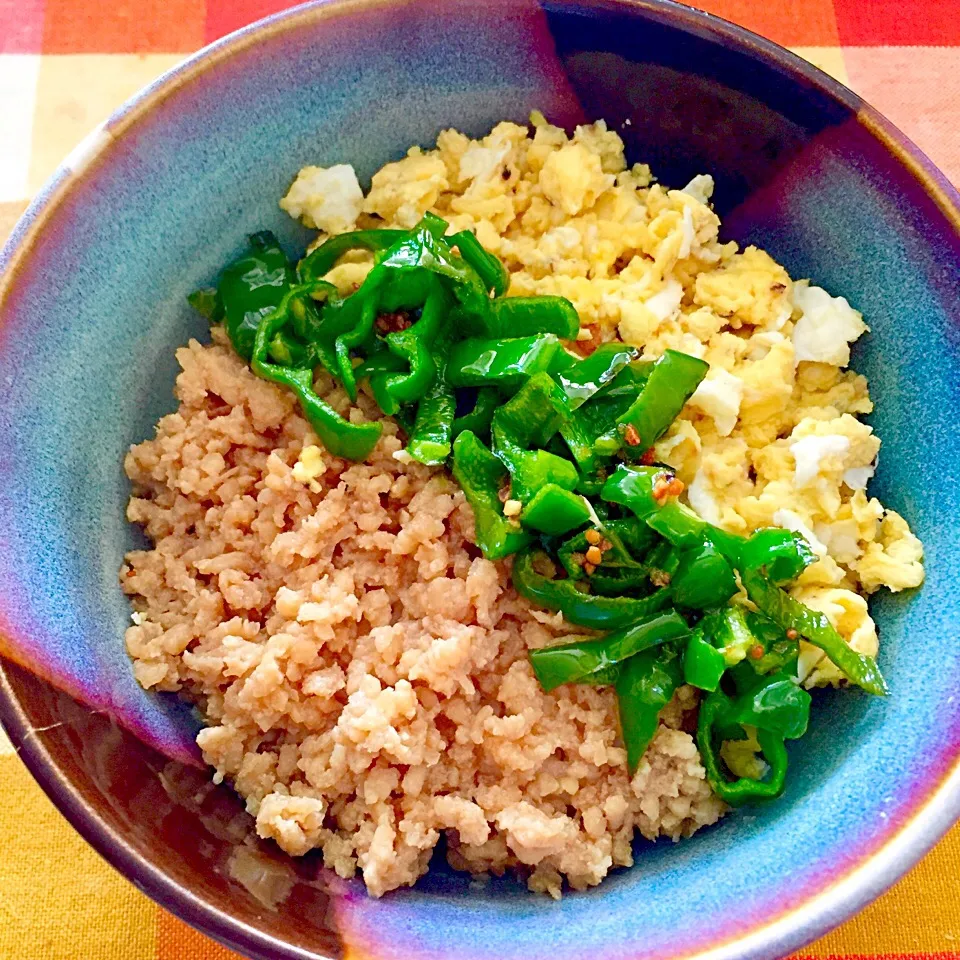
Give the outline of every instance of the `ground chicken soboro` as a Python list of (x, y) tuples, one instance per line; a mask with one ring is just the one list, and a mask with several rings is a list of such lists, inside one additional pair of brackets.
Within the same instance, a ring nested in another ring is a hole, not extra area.
[[(470, 871), (521, 870), (532, 888), (558, 895), (564, 877), (576, 888), (598, 883), (612, 866), (630, 864), (632, 833), (678, 839), (717, 819), (724, 809), (707, 785), (688, 723), (696, 706), (693, 691), (681, 688), (631, 783), (628, 779), (612, 691), (576, 685), (542, 693), (525, 654), (569, 632), (556, 616), (530, 607), (510, 587), (509, 564), (486, 562), (472, 545), (472, 513), (449, 476), (393, 457), (402, 448), (390, 421), (369, 463), (349, 464), (320, 451), (291, 394), (254, 376), (215, 329), (211, 346), (192, 342), (179, 351), (178, 411), (160, 421), (155, 439), (132, 448), (125, 466), (135, 486), (128, 518), (143, 525), (155, 548), (130, 554), (121, 576), (136, 610), (126, 643), (144, 687), (181, 693), (200, 705), (208, 724), (198, 738), (205, 757), (244, 797), (261, 833), (295, 856), (321, 847), (327, 864), (346, 877), (360, 869), (373, 895), (417, 880), (444, 830), (451, 864)], [(582, 316), (584, 350), (618, 335), (654, 358), (670, 347), (708, 359), (711, 372), (654, 453), (677, 469), (691, 504), (707, 519), (739, 534), (772, 524), (802, 531), (819, 555), (793, 589), (805, 603), (826, 613), (847, 641), (863, 653), (876, 654), (877, 634), (864, 595), (884, 585), (897, 590), (922, 582), (922, 548), (903, 519), (863, 492), (880, 442), (856, 416), (873, 408), (863, 378), (848, 370), (849, 346), (866, 328), (847, 302), (790, 276), (762, 251), (719, 242), (709, 177), (697, 177), (682, 192), (655, 185), (646, 166), (626, 167), (621, 139), (601, 123), (567, 134), (536, 117), (534, 130), (502, 123), (480, 142), (446, 130), (432, 152), (418, 149), (377, 173), (365, 198), (350, 167), (304, 168), (281, 205), (328, 234), (360, 226), (412, 226), (428, 208), (476, 235), (509, 266), (512, 295), (557, 293), (570, 298)], [(817, 649), (803, 645), (800, 673), (807, 686), (841, 681)], [(369, 257), (350, 255), (328, 277), (346, 294), (370, 269)], [(347, 398), (327, 383), (330, 400), (344, 412)], [(362, 397), (363, 413), (375, 417), (373, 402)]]

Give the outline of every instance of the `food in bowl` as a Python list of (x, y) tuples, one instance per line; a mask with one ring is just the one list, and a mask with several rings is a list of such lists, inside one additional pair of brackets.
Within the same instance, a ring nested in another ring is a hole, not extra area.
[(129, 553), (120, 578), (136, 609), (126, 638), (137, 679), (147, 688), (178, 693), (196, 704), (206, 724), (197, 739), (206, 759), (244, 798), (260, 833), (294, 856), (320, 848), (327, 866), (346, 878), (359, 871), (374, 896), (417, 881), (443, 833), (450, 864), (475, 873), (517, 871), (537, 892), (588, 887), (632, 860), (633, 836), (685, 838), (739, 804), (774, 799), (785, 787), (786, 742), (805, 733), (812, 687), (853, 684), (884, 694), (867, 596), (882, 586), (901, 591), (923, 582), (922, 546), (901, 517), (865, 494), (880, 442), (857, 417), (873, 409), (864, 378), (849, 370), (850, 344), (868, 329), (848, 302), (788, 273), (761, 250), (720, 242), (708, 175), (668, 190), (641, 164), (627, 166), (620, 137), (599, 121), (568, 134), (534, 114), (531, 128), (503, 122), (477, 142), (453, 130), (378, 171), (364, 196), (351, 166), (304, 167), (280, 206), (321, 234), (296, 267), (267, 232), (191, 301), (214, 322), (209, 345), (193, 341), (179, 350), (178, 407), (125, 460), (134, 488), (127, 516), (143, 526), (154, 548)]

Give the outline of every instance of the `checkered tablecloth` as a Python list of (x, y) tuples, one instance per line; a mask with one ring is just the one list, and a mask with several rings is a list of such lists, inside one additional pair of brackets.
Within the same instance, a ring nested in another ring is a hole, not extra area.
[[(280, 0), (0, 0), (0, 242), (5, 238), (35, 192), (74, 145), (121, 102), (187, 54), (238, 27), (293, 4)], [(0, 960), (220, 960), (234, 956), (181, 923), (147, 899), (88, 848), (40, 791), (0, 734)], [(903, 129), (955, 183), (960, 184), (960, 0), (707, 0), (699, 5), (788, 46), (855, 90)], [(829, 958), (879, 957), (960, 959), (960, 830), (959, 826), (905, 879), (856, 918), (802, 952), (804, 957)]]

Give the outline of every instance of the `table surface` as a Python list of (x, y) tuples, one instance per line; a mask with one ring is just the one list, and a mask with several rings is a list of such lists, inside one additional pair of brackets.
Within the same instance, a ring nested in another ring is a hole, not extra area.
[[(257, 18), (293, 5), (283, 0), (0, 0), (0, 241), (4, 240), (34, 193), (83, 135), (130, 95), (192, 51)], [(86, 846), (41, 792), (0, 734), (0, 960), (222, 960), (236, 956), (195, 932), (141, 894)], [(956, 184), (960, 184), (960, 0), (706, 0), (695, 5), (742, 24), (796, 51), (856, 91), (908, 134)], [(899, 884), (847, 924), (803, 950), (802, 957), (960, 958), (960, 829), (959, 825)]]

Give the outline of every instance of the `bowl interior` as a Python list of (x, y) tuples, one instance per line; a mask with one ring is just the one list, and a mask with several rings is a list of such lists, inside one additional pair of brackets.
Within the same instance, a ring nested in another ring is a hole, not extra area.
[[(443, 869), (379, 902), (325, 873), (315, 857), (296, 864), (249, 838), (250, 823), (227, 788), (202, 788), (202, 775), (157, 753), (17, 668), (8, 668), (0, 708), (15, 734), (64, 720), (65, 726), (25, 741), (23, 755), (86, 835), (165, 904), (252, 956), (340, 956), (345, 944), (370, 958), (451, 957), (666, 957), (726, 945), (740, 955), (777, 955), (843, 917), (821, 905), (788, 931), (733, 944), (808, 902), (893, 838), (954, 766), (960, 746), (959, 653), (953, 637), (960, 607), (950, 579), (960, 560), (956, 531), (960, 463), (951, 411), (960, 407), (960, 240), (946, 200), (920, 185), (916, 159), (888, 144), (884, 124), (854, 98), (757, 40), (665, 3), (421, 2), (319, 4), (224, 44), (108, 125), (113, 141), (85, 170), (64, 171), (34, 237), (28, 224), (18, 232), (30, 255), (8, 266), (0, 327), (0, 448), (15, 452), (0, 465), (0, 630), (99, 709), (133, 708), (139, 733), (186, 759), (192, 730), (187, 713), (138, 691), (121, 647), (129, 610), (115, 583), (122, 554), (136, 543), (124, 519), (123, 452), (171, 408), (175, 347), (204, 331), (184, 299), (242, 247), (245, 234), (268, 226), (293, 248), (306, 240), (275, 202), (305, 163), (353, 162), (361, 178), (452, 124), (476, 136), (502, 118), (523, 122), (534, 107), (563, 124), (602, 117), (626, 139), (630, 159), (648, 161), (664, 182), (680, 186), (695, 172), (713, 173), (726, 237), (762, 245), (796, 277), (809, 277), (861, 308), (873, 332), (855, 351), (854, 366), (869, 377), (878, 407), (872, 421), (885, 443), (873, 492), (906, 516), (927, 547), (928, 582), (916, 596), (879, 596), (873, 608), (882, 636), (881, 663), (894, 692), (885, 702), (853, 693), (820, 695), (810, 735), (794, 746), (788, 795), (770, 807), (739, 813), (684, 843), (638, 846), (636, 866), (558, 904), (533, 897), (512, 881), (473, 882)], [(866, 882), (842, 909), (868, 896)], [(944, 813), (923, 842), (946, 826)]]

